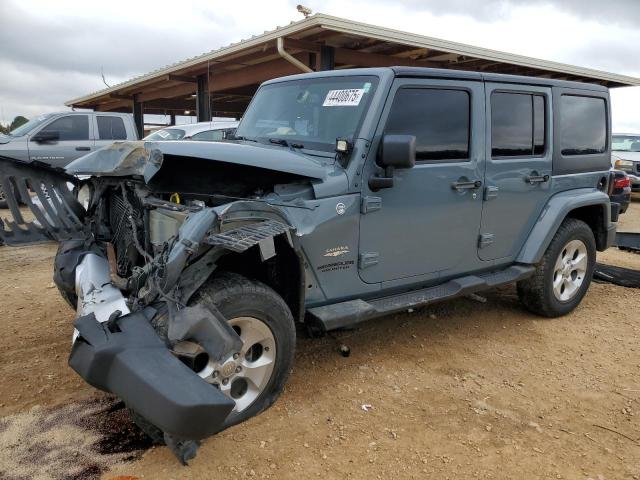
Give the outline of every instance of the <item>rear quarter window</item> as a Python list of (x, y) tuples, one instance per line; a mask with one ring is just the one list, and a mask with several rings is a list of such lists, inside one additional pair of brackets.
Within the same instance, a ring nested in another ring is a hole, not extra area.
[(607, 120), (605, 99), (600, 98), (572, 95), (561, 95), (561, 109), (560, 138), (561, 152), (563, 156), (600, 154), (605, 152), (607, 148)]
[(611, 145), (610, 134), (611, 130), (609, 93), (606, 89), (588, 86), (584, 88), (574, 88), (555, 85), (552, 89), (553, 100), (553, 175), (560, 175), (593, 172), (605, 172), (611, 167)]

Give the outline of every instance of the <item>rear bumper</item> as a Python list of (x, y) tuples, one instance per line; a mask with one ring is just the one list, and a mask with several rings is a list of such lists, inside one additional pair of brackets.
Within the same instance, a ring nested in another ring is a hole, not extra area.
[(156, 311), (148, 309), (120, 317), (116, 321), (98, 322), (94, 314), (85, 315), (74, 322), (79, 335), (73, 346), (68, 363), (83, 379), (96, 388), (113, 393), (122, 399), (127, 405), (166, 433), (179, 439), (200, 440), (221, 430), (227, 417), (234, 407), (235, 403), (213, 386), (204, 381), (174, 356), (158, 336), (149, 321)]

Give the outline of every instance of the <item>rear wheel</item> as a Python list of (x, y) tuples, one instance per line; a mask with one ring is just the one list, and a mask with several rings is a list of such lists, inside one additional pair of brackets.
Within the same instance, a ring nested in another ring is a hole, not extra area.
[(581, 301), (589, 287), (595, 266), (596, 250), (594, 235), (589, 226), (581, 220), (570, 218), (564, 220), (546, 251), (533, 276), (517, 283), (519, 298), (526, 308), (535, 313), (548, 317), (557, 317), (571, 312)]

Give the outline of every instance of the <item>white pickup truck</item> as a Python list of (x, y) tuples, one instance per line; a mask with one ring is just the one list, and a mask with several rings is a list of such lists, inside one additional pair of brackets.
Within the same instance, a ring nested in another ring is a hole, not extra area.
[[(0, 156), (8, 157), (26, 162), (39, 161), (57, 167), (64, 167), (72, 161), (90, 152), (111, 144), (115, 141), (137, 140), (138, 138), (132, 114), (105, 112), (63, 112), (44, 114), (32, 119), (25, 124), (13, 130), (7, 135), (0, 134)], [(0, 185), (0, 208), (6, 207), (4, 191)]]

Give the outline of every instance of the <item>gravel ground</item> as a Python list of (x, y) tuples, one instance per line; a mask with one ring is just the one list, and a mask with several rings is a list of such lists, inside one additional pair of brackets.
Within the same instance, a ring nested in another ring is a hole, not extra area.
[[(640, 479), (640, 338), (639, 291), (606, 284), (593, 284), (581, 306), (569, 316), (553, 320), (541, 319), (521, 309), (512, 286), (487, 293), (487, 303), (463, 299), (371, 322), (356, 330), (320, 340), (299, 339), (295, 366), (284, 394), (269, 411), (206, 441), (190, 467), (181, 467), (165, 447), (148, 448), (117, 403), (83, 383), (66, 365), (73, 313), (59, 297), (50, 279), (54, 245), (12, 249), (0, 246), (0, 310), (4, 334), (0, 338), (0, 478), (22, 479), (115, 478), (298, 478), (493, 478)], [(598, 256), (601, 262), (640, 269), (640, 255), (612, 249)], [(640, 231), (640, 198), (636, 198), (629, 212), (621, 217), (620, 231)], [(345, 359), (336, 352), (341, 342), (351, 347), (351, 356)]]

